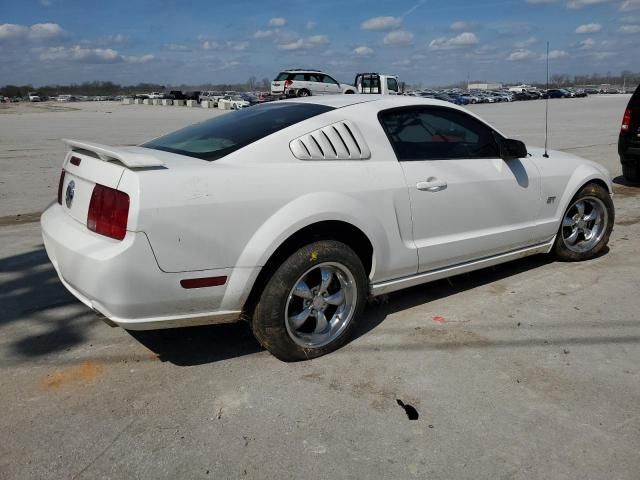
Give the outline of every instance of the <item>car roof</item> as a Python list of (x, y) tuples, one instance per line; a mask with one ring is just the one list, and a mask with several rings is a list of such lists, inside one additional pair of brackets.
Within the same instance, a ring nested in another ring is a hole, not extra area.
[(283, 100), (280, 102), (309, 103), (323, 105), (336, 108), (341, 108), (364, 103), (371, 103), (376, 102), (381, 104), (379, 108), (383, 109), (406, 106), (445, 106), (449, 108), (459, 109), (459, 107), (449, 102), (430, 98), (399, 95), (354, 94), (338, 94), (336, 95), (329, 95), (313, 96), (301, 98), (295, 98)]

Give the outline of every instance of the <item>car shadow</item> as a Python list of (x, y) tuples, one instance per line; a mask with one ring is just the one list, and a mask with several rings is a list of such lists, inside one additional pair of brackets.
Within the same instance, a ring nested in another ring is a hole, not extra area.
[(357, 327), (352, 341), (366, 334), (380, 325), (389, 315), (434, 301), (439, 300), (488, 284), (547, 265), (555, 261), (552, 256), (540, 254), (448, 278), (416, 286), (374, 299), (367, 307), (363, 316)]

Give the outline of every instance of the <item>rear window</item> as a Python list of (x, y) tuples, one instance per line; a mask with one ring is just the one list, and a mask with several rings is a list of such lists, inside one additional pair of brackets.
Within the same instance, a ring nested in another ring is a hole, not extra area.
[(275, 81), (282, 81), (287, 79), (289, 75), (290, 74), (286, 72), (282, 72), (278, 74), (278, 75), (275, 79)]
[(185, 128), (156, 139), (142, 145), (143, 147), (170, 152), (211, 161), (216, 160), (271, 134), (307, 119), (329, 111), (334, 108), (323, 105), (300, 103), (271, 103), (253, 107), (235, 112), (231, 112)]

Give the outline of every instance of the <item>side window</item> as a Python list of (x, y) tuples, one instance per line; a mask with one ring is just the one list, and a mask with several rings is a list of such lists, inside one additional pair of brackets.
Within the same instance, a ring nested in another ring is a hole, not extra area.
[(490, 158), (499, 158), (499, 151), (493, 130), (481, 122), (463, 112), (445, 108), (430, 108), (406, 108), (384, 111), (379, 114), (379, 118), (393, 146), (399, 161), (441, 159)]
[(328, 75), (324, 75), (322, 81), (324, 82), (322, 83), (334, 84), (334, 85), (338, 84), (338, 82)]
[(297, 81), (305, 81), (305, 75), (303, 74), (295, 74), (294, 76), (293, 74), (292, 80)]
[(389, 91), (399, 92), (398, 91), (398, 84), (396, 79), (394, 78), (387, 78), (387, 87)]

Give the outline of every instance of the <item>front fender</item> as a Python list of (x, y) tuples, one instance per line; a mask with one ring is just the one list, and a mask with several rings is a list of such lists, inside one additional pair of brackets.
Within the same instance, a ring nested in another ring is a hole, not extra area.
[(608, 171), (604, 167), (594, 162), (586, 161), (578, 166), (574, 171), (569, 180), (555, 212), (554, 218), (559, 222), (570, 204), (573, 198), (583, 186), (592, 181), (599, 181), (605, 183), (610, 194), (613, 195), (613, 185)]

